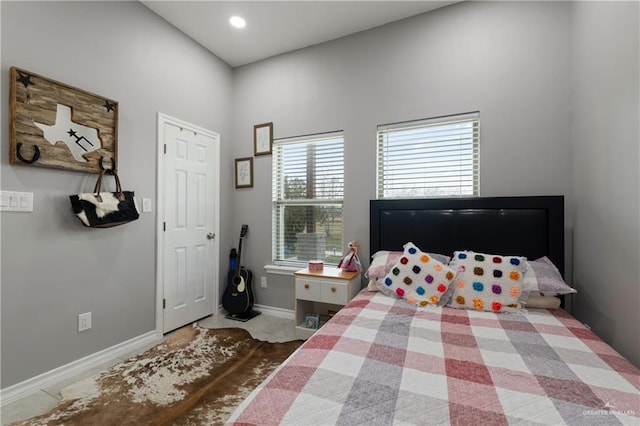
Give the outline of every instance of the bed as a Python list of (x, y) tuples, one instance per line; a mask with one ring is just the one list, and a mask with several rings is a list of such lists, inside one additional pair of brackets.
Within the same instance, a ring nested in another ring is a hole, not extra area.
[[(516, 424), (634, 424), (640, 424), (640, 371), (582, 324), (562, 309), (514, 308), (506, 313), (433, 304), (425, 306), (405, 298), (365, 288), (282, 364), (237, 408), (227, 422), (234, 425), (335, 425), (442, 424), (471, 425)], [(454, 199), (376, 200), (370, 204), (370, 249), (372, 255), (382, 250), (403, 251), (406, 258), (408, 241), (425, 253), (445, 253), (454, 256), (457, 275), (448, 286), (455, 289), (468, 253), (501, 254), (493, 260), (548, 257), (562, 274), (564, 267), (564, 201), (562, 196)]]

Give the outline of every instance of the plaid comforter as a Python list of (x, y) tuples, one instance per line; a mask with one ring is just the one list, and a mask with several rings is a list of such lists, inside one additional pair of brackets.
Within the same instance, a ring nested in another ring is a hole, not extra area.
[(418, 309), (404, 301), (364, 290), (306, 342), (241, 404), (227, 422), (234, 425), (274, 425), (278, 424), (321, 425), (455, 424), (460, 425), (539, 424), (547, 425), (640, 424), (640, 371), (565, 311), (530, 310), (526, 313), (500, 314), (446, 308)]

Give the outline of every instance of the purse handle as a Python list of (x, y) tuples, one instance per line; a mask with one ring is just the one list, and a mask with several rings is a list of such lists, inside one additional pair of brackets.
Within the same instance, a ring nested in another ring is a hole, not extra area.
[(112, 169), (107, 169), (105, 170), (101, 170), (93, 192), (94, 192), (96, 199), (100, 202), (102, 202), (102, 198), (100, 194), (103, 176), (106, 174), (110, 174), (114, 176), (116, 183), (116, 191), (115, 193), (117, 198), (122, 202), (125, 198), (121, 188), (121, 183), (116, 171)]

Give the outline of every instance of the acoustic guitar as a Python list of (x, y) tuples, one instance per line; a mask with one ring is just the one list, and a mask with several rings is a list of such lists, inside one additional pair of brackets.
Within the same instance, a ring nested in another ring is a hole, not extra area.
[(227, 283), (222, 299), (222, 305), (227, 312), (233, 315), (241, 314), (250, 310), (253, 305), (253, 291), (251, 285), (253, 275), (251, 271), (241, 266), (242, 245), (244, 239), (248, 232), (248, 225), (244, 224), (241, 229), (239, 242), (237, 262), (235, 269), (229, 272)]

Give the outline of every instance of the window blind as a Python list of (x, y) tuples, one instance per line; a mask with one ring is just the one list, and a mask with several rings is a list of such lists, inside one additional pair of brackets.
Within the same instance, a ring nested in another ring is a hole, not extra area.
[(342, 215), (344, 184), (344, 153), (342, 131), (322, 134), (275, 140), (273, 150), (273, 256), (275, 264), (305, 264), (310, 260), (322, 260), (328, 264), (337, 264), (343, 251), (342, 224)]
[(383, 125), (378, 126), (377, 139), (377, 195), (379, 199), (388, 198), (429, 197), (479, 195), (479, 112), (465, 114)]

